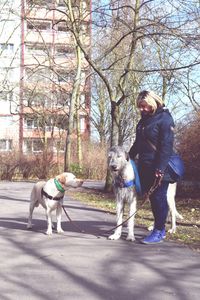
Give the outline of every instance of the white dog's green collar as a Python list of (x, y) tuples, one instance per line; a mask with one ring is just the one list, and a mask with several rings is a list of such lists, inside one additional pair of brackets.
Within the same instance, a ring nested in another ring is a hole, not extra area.
[(54, 177), (54, 182), (56, 186), (56, 187), (58, 190), (59, 191), (63, 193), (65, 192), (65, 191), (59, 181), (55, 178)]

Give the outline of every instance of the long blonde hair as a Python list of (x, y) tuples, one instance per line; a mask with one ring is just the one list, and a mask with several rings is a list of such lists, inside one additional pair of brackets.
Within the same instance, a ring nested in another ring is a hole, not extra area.
[(149, 105), (152, 107), (153, 113), (155, 112), (158, 107), (160, 107), (164, 106), (164, 101), (156, 94), (152, 91), (148, 91), (144, 90), (145, 91), (140, 92), (136, 100), (137, 106), (139, 106), (139, 103), (143, 100)]

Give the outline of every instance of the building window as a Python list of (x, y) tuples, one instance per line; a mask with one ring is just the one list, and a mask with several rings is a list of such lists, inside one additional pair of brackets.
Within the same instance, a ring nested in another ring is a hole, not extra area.
[(71, 93), (67, 92), (63, 90), (58, 90), (58, 89), (54, 91), (52, 95), (53, 96), (52, 99), (52, 106), (55, 107), (69, 107), (69, 105), (71, 97)]
[(14, 49), (14, 44), (8, 43), (0, 43), (0, 52), (4, 52), (2, 53), (5, 54), (13, 53)]
[(13, 147), (13, 144), (11, 139), (0, 139), (0, 151), (11, 151)]
[(68, 28), (66, 22), (59, 22), (57, 26), (57, 30), (61, 32), (66, 32), (70, 30)]
[(85, 22), (82, 24), (81, 25), (81, 31), (83, 35), (87, 35), (89, 32), (89, 24)]
[(83, 70), (81, 73), (81, 84), (84, 85), (85, 83), (86, 78), (86, 74)]
[(64, 95), (58, 99), (57, 100), (56, 106), (61, 107), (69, 107), (70, 100), (70, 96), (68, 93), (68, 95), (64, 97)]
[(29, 0), (28, 3), (30, 6), (38, 5), (39, 6), (46, 6), (48, 4), (52, 4), (52, 0)]
[(57, 0), (58, 6), (65, 6), (65, 1), (63, 0)]
[(26, 68), (25, 70), (26, 80), (30, 82), (36, 82), (49, 83), (51, 79), (51, 73), (49, 69), (47, 68), (35, 70), (34, 69)]
[(43, 143), (41, 139), (25, 139), (24, 142), (24, 152), (27, 153), (33, 153), (42, 152), (44, 147), (43, 148)]
[(47, 92), (46, 95), (44, 90), (44, 93), (39, 92), (35, 91), (34, 92), (29, 90), (25, 90), (24, 95), (24, 105), (30, 107), (51, 107), (52, 105), (51, 93), (50, 96)]
[(39, 55), (43, 56), (48, 54), (51, 53), (51, 47), (49, 45), (41, 44), (34, 45), (36, 44), (32, 45), (26, 45), (27, 52), (30, 54), (36, 55), (41, 56)]
[(82, 133), (85, 132), (85, 118), (84, 117), (80, 117), (80, 130)]
[(70, 48), (67, 48), (63, 46), (56, 46), (55, 53), (59, 58), (60, 56), (67, 57), (73, 57), (71, 56), (75, 57), (75, 53), (74, 49), (69, 47)]
[(3, 80), (8, 80), (10, 82), (14, 81), (15, 80), (16, 80), (15, 72), (15, 68), (11, 67), (2, 67), (1, 69), (0, 76), (0, 80), (5, 81)]
[(9, 128), (9, 127), (14, 125), (15, 123), (13, 119), (13, 116), (1, 116), (0, 119), (0, 128), (3, 129)]
[(67, 114), (62, 114), (64, 115), (58, 115), (54, 121), (55, 127), (56, 128), (62, 129), (65, 130), (68, 128), (68, 116), (65, 115)]
[(32, 146), (33, 152), (41, 152), (43, 149), (43, 144), (41, 140), (40, 139), (36, 139), (32, 141)]
[(11, 91), (0, 91), (0, 100), (3, 101), (1, 100), (6, 101), (12, 100), (13, 96), (13, 92)]
[(58, 74), (58, 82), (72, 82), (74, 79), (75, 75), (73, 71), (72, 71), (68, 73), (59, 71)]
[(64, 152), (65, 148), (65, 145), (63, 141), (59, 140), (55, 140), (54, 143), (53, 147), (53, 151), (55, 152), (59, 151), (60, 152)]
[(36, 119), (26, 118), (25, 117), (24, 123), (24, 127), (27, 129), (34, 129), (38, 128), (38, 123)]
[(82, 108), (85, 108), (85, 94), (81, 94), (80, 99), (80, 104)]
[(41, 22), (32, 22), (27, 24), (27, 29), (32, 30), (38, 31), (42, 31), (49, 30), (51, 25), (50, 24), (49, 22), (43, 22), (41, 19)]

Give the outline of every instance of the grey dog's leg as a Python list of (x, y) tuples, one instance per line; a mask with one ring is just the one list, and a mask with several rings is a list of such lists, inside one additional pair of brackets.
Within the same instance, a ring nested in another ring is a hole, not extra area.
[(131, 215), (131, 217), (128, 221), (128, 234), (126, 240), (130, 241), (134, 241), (135, 240), (134, 233), (134, 223), (136, 208), (136, 200), (132, 200), (129, 207), (129, 218)]
[[(123, 211), (124, 207), (123, 202), (122, 200), (121, 202), (117, 196), (116, 202), (117, 200), (117, 210), (116, 208), (117, 212), (116, 216), (117, 222), (117, 226), (121, 224), (122, 223), (123, 215)], [(114, 234), (110, 235), (108, 238), (108, 239), (115, 240), (119, 239), (121, 237), (122, 227), (123, 226), (120, 226), (116, 228)]]

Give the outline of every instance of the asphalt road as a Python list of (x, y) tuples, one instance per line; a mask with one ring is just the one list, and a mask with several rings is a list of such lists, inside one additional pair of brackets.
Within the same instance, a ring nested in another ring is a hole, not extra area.
[[(66, 197), (64, 202), (67, 211), (73, 220), (85, 233), (79, 232), (66, 218), (63, 213), (63, 228), (66, 232), (60, 235), (55, 233), (51, 236), (45, 235), (46, 225), (44, 210), (40, 207), (34, 211), (33, 221), (34, 225), (33, 230), (26, 229), (30, 193), (33, 183), (15, 182), (0, 182), (0, 296), (0, 300), (33, 300), (37, 299), (60, 300), (68, 299), (95, 300), (138, 300), (169, 300), (197, 300), (200, 296), (200, 254), (188, 248), (175, 243), (166, 241), (162, 244), (149, 246), (140, 243), (140, 239), (148, 232), (143, 229), (136, 227), (136, 242), (129, 242), (125, 241), (125, 231), (122, 239), (115, 241), (106, 240), (105, 231), (115, 226), (115, 216), (85, 205), (74, 200)], [(100, 234), (100, 238), (95, 237)]]

